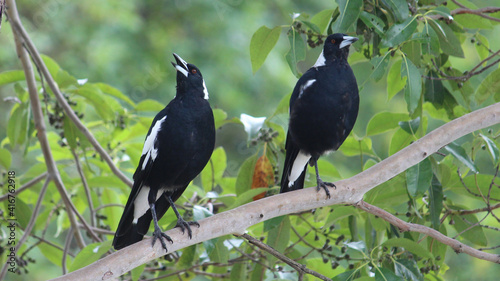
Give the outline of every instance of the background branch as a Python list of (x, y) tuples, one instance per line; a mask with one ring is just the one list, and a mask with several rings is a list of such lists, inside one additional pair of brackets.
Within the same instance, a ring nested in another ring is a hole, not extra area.
[[(500, 122), (500, 102), (458, 118), (438, 128), (397, 153), (357, 175), (348, 179), (336, 182), (337, 190), (332, 190), (330, 199), (326, 199), (323, 192), (316, 192), (316, 188), (310, 188), (264, 198), (199, 221), (201, 228), (193, 228), (193, 239), (189, 240), (177, 227), (166, 232), (175, 242), (168, 246), (169, 252), (175, 251), (214, 238), (230, 234), (243, 235), (248, 227), (272, 218), (329, 205), (340, 204), (355, 204), (361, 201), (364, 194), (378, 185), (394, 177), (427, 157), (449, 143), (471, 132), (491, 126)], [(124, 249), (120, 250), (88, 266), (52, 280), (105, 280), (118, 277), (136, 267), (166, 254), (159, 244), (152, 248), (150, 239), (146, 239)], [(476, 257), (500, 264), (500, 256), (487, 253), (482, 253)], [(456, 240), (447, 237), (441, 242), (453, 247), (457, 247)], [(476, 250), (470, 248), (460, 251), (469, 254)], [(382, 217), (392, 223), (393, 215)], [(415, 232), (419, 228), (412, 228)]]

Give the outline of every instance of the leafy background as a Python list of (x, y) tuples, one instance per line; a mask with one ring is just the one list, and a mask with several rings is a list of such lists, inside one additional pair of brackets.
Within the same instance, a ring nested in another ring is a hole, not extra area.
[[(52, 0), (47, 2), (17, 1), (23, 22), (57, 83), (76, 112), (124, 173), (131, 177), (140, 156), (143, 140), (152, 118), (175, 94), (175, 72), (170, 65), (172, 51), (197, 65), (205, 76), (218, 129), (216, 149), (210, 163), (178, 202), (185, 211), (185, 216), (199, 219), (247, 203), (263, 192), (276, 193), (286, 129), (288, 99), (298, 76), (313, 64), (320, 52), (322, 35), (341, 31), (361, 38), (352, 48), (349, 60), (358, 80), (361, 98), (360, 115), (352, 134), (338, 152), (320, 160), (320, 173), (329, 181), (350, 177), (398, 151), (440, 125), (474, 110), (499, 101), (500, 75), (496, 56), (480, 65), (482, 60), (500, 49), (498, 22), (470, 14), (455, 15), (453, 21), (443, 20), (460, 4), (475, 9), (493, 5), (492, 1), (363, 1), (359, 0), (270, 2), (236, 0), (214, 1), (79, 1)], [(332, 206), (307, 213), (274, 219), (250, 228), (249, 233), (312, 269), (337, 280), (352, 278), (364, 280), (492, 280), (500, 273), (497, 265), (460, 255), (429, 238), (412, 233), (401, 234), (387, 223), (349, 206)], [(473, 210), (498, 203), (500, 197), (496, 172), (498, 168), (498, 126), (462, 138), (409, 170), (366, 194), (365, 200), (408, 221), (427, 225), (477, 248), (498, 247), (499, 217), (483, 212), (461, 215), (460, 210)], [(128, 187), (113, 175), (88, 142), (67, 118), (47, 88), (45, 94), (41, 92), (51, 148), (65, 184), (78, 211), (98, 228), (104, 243), (95, 243), (86, 236), (87, 247), (82, 250), (74, 243), (64, 247), (70, 226), (57, 189), (50, 184), (32, 235), (18, 253), (21, 275), (6, 274), (9, 280), (44, 280), (61, 275), (63, 256), (68, 271), (73, 271), (98, 259), (110, 249), (111, 231), (115, 230), (129, 191)], [(298, 276), (290, 268), (235, 237), (223, 237), (182, 250), (159, 261), (136, 268), (126, 279), (162, 277), (166, 280), (245, 280), (295, 280)], [(0, 35), (0, 140), (0, 167), (6, 183), (8, 170), (16, 171), (18, 187), (47, 171), (35, 134), (24, 77), (20, 68), (9, 23), (4, 20)], [(41, 181), (17, 196), (16, 207), (20, 238), (31, 216), (42, 185)], [(78, 161), (92, 193), (88, 199), (77, 168)], [(164, 230), (175, 225), (174, 216), (168, 215), (160, 221)], [(6, 212), (1, 225), (2, 246), (7, 245)], [(261, 119), (239, 117), (241, 113), (266, 117)], [(9, 210), (5, 199), (1, 210)], [(488, 15), (498, 19), (499, 12)], [(479, 221), (482, 226), (469, 227)]]

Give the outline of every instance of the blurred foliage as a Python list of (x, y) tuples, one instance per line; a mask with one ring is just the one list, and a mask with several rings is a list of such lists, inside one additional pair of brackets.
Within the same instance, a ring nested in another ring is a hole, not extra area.
[[(277, 193), (288, 114), (288, 99), (298, 76), (314, 63), (326, 34), (344, 32), (361, 38), (353, 46), (349, 60), (357, 77), (361, 96), (361, 111), (355, 128), (337, 154), (319, 160), (320, 172), (326, 181), (335, 181), (359, 173), (410, 144), (438, 126), (472, 111), (500, 101), (500, 72), (498, 68), (499, 22), (468, 13), (450, 16), (459, 4), (474, 10), (492, 4), (487, 1), (381, 0), (266, 2), (235, 0), (205, 1), (80, 1), (51, 0), (46, 2), (18, 1), (18, 8), (31, 37), (44, 56), (44, 61), (69, 104), (122, 171), (131, 176), (140, 157), (143, 141), (152, 118), (175, 94), (175, 71), (168, 66), (173, 51), (200, 68), (206, 80), (218, 130), (218, 145), (209, 164), (178, 201), (186, 217), (200, 219), (247, 203), (265, 192), (270, 195)], [(247, 233), (264, 241), (289, 257), (334, 280), (491, 280), (497, 265), (462, 255), (457, 258), (446, 246), (416, 233), (401, 233), (387, 222), (350, 206), (333, 206), (270, 220), (249, 228)], [(367, 193), (364, 200), (388, 211), (409, 222), (426, 225), (472, 246), (498, 254), (498, 209), (490, 213), (476, 210), (499, 203), (500, 191), (497, 176), (500, 153), (498, 147), (499, 126), (459, 139), (410, 169)], [(50, 145), (63, 181), (78, 211), (88, 220), (93, 212), (103, 243), (96, 243), (88, 236), (85, 249), (64, 244), (70, 227), (58, 190), (50, 183), (31, 236), (17, 253), (20, 276), (6, 274), (12, 280), (44, 280), (60, 275), (63, 257), (68, 271), (74, 271), (106, 255), (130, 189), (113, 175), (88, 141), (68, 118), (50, 91), (37, 76)], [(297, 280), (297, 273), (272, 256), (262, 253), (242, 239), (227, 236), (192, 246), (135, 269), (125, 279), (198, 280)], [(0, 95), (2, 99), (0, 125), (0, 166), (6, 187), (10, 171), (15, 171), (17, 188), (47, 171), (35, 130), (23, 72), (19, 68), (9, 23), (3, 22), (0, 37)], [(21, 236), (31, 217), (42, 186), (43, 180), (16, 196), (17, 237)], [(8, 199), (2, 205), (1, 246), (7, 246)], [(168, 214), (159, 222), (164, 229), (171, 229), (177, 220)], [(86, 195), (76, 162), (80, 165), (91, 192), (90, 199)], [(313, 174), (306, 178), (306, 185), (315, 186)], [(498, 19), (499, 12), (486, 14)], [(3, 265), (7, 255), (1, 254), (0, 260)], [(88, 199), (93, 202), (94, 210), (89, 209)]]

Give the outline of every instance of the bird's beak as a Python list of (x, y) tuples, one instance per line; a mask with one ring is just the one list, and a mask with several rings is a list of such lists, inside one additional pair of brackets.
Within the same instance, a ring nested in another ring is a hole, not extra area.
[(188, 69), (186, 61), (184, 61), (181, 57), (174, 53), (173, 54), (173, 55), (176, 61), (176, 63), (172, 62), (172, 64), (176, 69), (178, 71), (187, 77), (188, 75)]
[(345, 47), (349, 46), (355, 42), (359, 40), (358, 39), (357, 37), (348, 36), (344, 35), (343, 37), (343, 41), (341, 43), (339, 47), (341, 49)]

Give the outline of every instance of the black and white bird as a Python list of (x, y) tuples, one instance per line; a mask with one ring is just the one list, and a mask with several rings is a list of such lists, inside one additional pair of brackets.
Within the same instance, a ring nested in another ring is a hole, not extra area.
[(178, 219), (175, 227), (180, 227), (183, 233), (187, 230), (189, 238), (193, 237), (190, 225), (200, 226), (197, 222), (187, 222), (181, 217), (174, 204), (184, 191), (188, 185), (203, 169), (211, 157), (215, 143), (215, 130), (213, 113), (208, 101), (208, 92), (200, 70), (196, 66), (187, 63), (179, 56), (174, 53), (176, 63), (171, 62), (177, 71), (177, 89), (175, 98), (161, 111), (155, 117), (147, 134), (139, 164), (133, 176), (134, 182), (132, 190), (127, 202), (113, 241), (114, 248), (118, 250), (141, 240), (148, 231), (152, 219), (154, 223), (152, 246), (159, 239), (164, 249), (167, 250), (165, 239), (172, 242), (171, 238), (163, 232), (157, 222), (171, 206)]
[(347, 61), (350, 45), (356, 42), (358, 38), (336, 33), (327, 37), (323, 50), (317, 61), (298, 81), (291, 95), (289, 109), (290, 119), (285, 147), (286, 153), (280, 191), (281, 193), (303, 188), (307, 165), (315, 166), (318, 192), (321, 187), (325, 190), (327, 197), (331, 197), (327, 186), (335, 187), (333, 183), (323, 182), (319, 175), (317, 161), (320, 156), (328, 152), (337, 150), (345, 140), (351, 131), (357, 118), (359, 105), (359, 99), (357, 82), (352, 70)]

